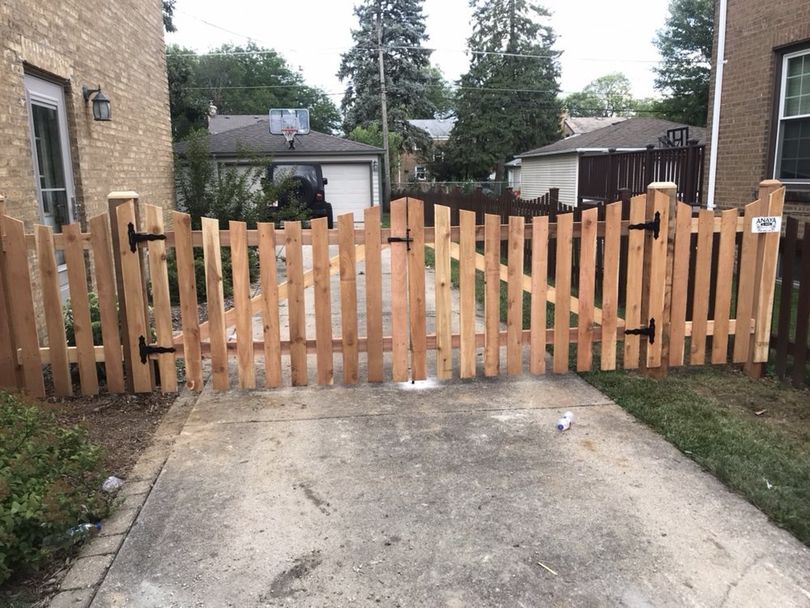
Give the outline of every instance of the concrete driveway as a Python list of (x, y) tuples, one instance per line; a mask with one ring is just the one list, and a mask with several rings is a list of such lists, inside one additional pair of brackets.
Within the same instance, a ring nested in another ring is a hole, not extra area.
[[(92, 602), (92, 607), (413, 606), (634, 606), (810, 606), (810, 551), (664, 441), (575, 376), (533, 379), (296, 389), (246, 393), (204, 394), (197, 400), (156, 482)], [(558, 434), (553, 421), (567, 408), (577, 416), (572, 430)]]

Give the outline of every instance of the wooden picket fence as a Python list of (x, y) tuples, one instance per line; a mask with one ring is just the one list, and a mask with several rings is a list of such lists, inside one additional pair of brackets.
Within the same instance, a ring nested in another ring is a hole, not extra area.
[[(391, 202), (390, 228), (382, 227), (379, 207), (366, 209), (362, 228), (355, 227), (352, 214), (341, 215), (332, 231), (321, 218), (305, 229), (300, 222), (286, 222), (282, 229), (261, 222), (254, 230), (235, 220), (223, 228), (217, 220), (203, 217), (198, 230), (187, 213), (171, 212), (171, 230), (165, 230), (163, 208), (138, 203), (137, 193), (111, 193), (109, 212), (90, 219), (86, 233), (76, 225), (64, 226), (61, 235), (42, 225), (25, 235), (23, 223), (0, 213), (0, 385), (21, 387), (34, 396), (46, 395), (45, 367), (56, 396), (74, 393), (72, 367), (76, 367), (81, 394), (98, 393), (100, 369), (108, 392), (148, 392), (158, 383), (163, 391), (177, 391), (179, 358), (187, 386), (200, 391), (207, 370), (214, 388), (320, 384), (369, 382), (391, 381), (545, 373), (548, 359), (554, 372), (640, 368), (663, 374), (669, 366), (737, 362), (753, 371), (767, 361), (779, 234), (757, 234), (750, 230), (754, 216), (781, 215), (785, 191), (777, 181), (762, 183), (759, 199), (746, 206), (741, 217), (736, 209), (693, 217), (691, 206), (677, 202), (674, 184), (652, 184), (647, 193), (630, 199), (628, 219), (622, 219), (622, 203), (555, 217), (510, 217), (506, 224), (490, 213), (477, 225), (474, 211), (461, 210), (455, 227), (448, 206), (434, 206), (434, 226), (425, 226), (423, 201), (407, 197)], [(66, 345), (56, 252), (63, 250), (76, 345)], [(204, 256), (206, 320), (200, 321), (195, 273), (195, 249)], [(227, 309), (223, 291), (223, 248), (230, 248), (233, 306)], [(98, 295), (102, 340), (93, 340), (88, 292)], [(173, 328), (169, 280), (179, 292), (180, 328)], [(259, 256), (259, 288), (251, 292), (249, 249)], [(333, 326), (332, 279), (338, 273), (339, 332)], [(452, 298), (452, 260), (457, 262), (459, 298)], [(434, 250), (435, 270), (425, 267), (425, 247)], [(717, 271), (710, 270), (716, 234), (719, 249)], [(483, 299), (483, 323), (477, 328), (477, 299)], [(307, 310), (305, 292), (314, 289), (313, 310)], [(501, 318), (502, 282), (506, 285), (506, 314)], [(384, 290), (384, 261), (390, 271), (389, 290)], [(435, 310), (427, 310), (428, 288), (435, 297)], [(170, 275), (167, 259), (172, 252), (177, 271)], [(528, 273), (524, 261), (527, 243), (532, 253)], [(307, 313), (314, 313), (314, 331), (307, 329)], [(284, 267), (277, 265), (277, 252), (283, 247)], [(602, 258), (597, 272), (597, 240)], [(531, 302), (524, 314), (524, 293)], [(309, 246), (312, 263), (305, 266)]]

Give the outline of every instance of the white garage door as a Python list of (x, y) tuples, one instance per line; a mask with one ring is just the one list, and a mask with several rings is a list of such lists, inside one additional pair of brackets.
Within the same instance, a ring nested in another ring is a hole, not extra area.
[(372, 205), (371, 190), (371, 173), (369, 164), (322, 164), (323, 176), (329, 181), (325, 188), (326, 201), (332, 204), (334, 217), (350, 211), (354, 213), (356, 222), (363, 222), (363, 210)]

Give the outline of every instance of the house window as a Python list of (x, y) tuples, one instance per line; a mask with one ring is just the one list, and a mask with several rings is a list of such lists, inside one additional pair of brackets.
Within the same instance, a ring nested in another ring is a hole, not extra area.
[(788, 183), (810, 182), (810, 48), (802, 51), (785, 55), (783, 59), (777, 142), (777, 151), (774, 176)]
[(423, 165), (417, 165), (415, 168), (415, 175), (417, 181), (427, 181), (427, 167)]

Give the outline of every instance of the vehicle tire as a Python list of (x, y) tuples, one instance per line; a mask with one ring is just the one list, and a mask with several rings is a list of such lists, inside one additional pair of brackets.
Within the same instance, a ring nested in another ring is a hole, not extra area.
[(330, 203), (326, 203), (325, 208), (326, 216), (328, 220), (328, 228), (331, 229), (333, 228), (333, 213), (332, 206)]

